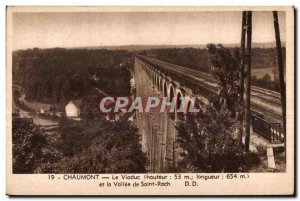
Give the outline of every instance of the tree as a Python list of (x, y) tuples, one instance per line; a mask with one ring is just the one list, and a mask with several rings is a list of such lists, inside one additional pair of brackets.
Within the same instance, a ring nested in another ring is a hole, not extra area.
[(61, 152), (67, 157), (72, 156), (79, 152), (80, 152), (89, 145), (92, 136), (88, 133), (84, 131), (84, 128), (83, 128), (75, 122), (71, 121), (73, 120), (68, 120), (63, 114), (62, 116), (59, 123), (59, 129), (60, 139), (59, 146), (58, 146)]
[(209, 53), (216, 55), (212, 61), (214, 68), (213, 73), (218, 77), (219, 83), (219, 94), (211, 99), (208, 105), (202, 104), (201, 110), (197, 115), (189, 114), (184, 118), (179, 121), (176, 127), (178, 131), (178, 140), (179, 144), (182, 149), (182, 160), (179, 166), (183, 172), (187, 171), (206, 172), (225, 172), (246, 171), (250, 164), (257, 164), (259, 160), (256, 154), (244, 152), (244, 146), (241, 142), (241, 136), (237, 136), (236, 132), (240, 125), (239, 122), (243, 116), (243, 107), (239, 98), (240, 90), (240, 59), (239, 50), (235, 49), (233, 52), (221, 45), (216, 46), (211, 43), (208, 47)]
[(46, 143), (46, 138), (39, 128), (34, 125), (31, 119), (25, 118), (21, 118), (18, 113), (12, 113), (12, 139), (13, 147), (13, 173), (34, 173), (35, 169), (39, 166), (40, 159), (42, 156), (42, 150)]
[(217, 46), (213, 44), (209, 44), (208, 49), (210, 53), (215, 55), (214, 59), (212, 60), (212, 64), (214, 68), (213, 72), (218, 78), (219, 83), (218, 84), (219, 88), (217, 100), (214, 104), (215, 108), (219, 110), (223, 107), (227, 108), (231, 114), (231, 117), (239, 118), (241, 111), (242, 113), (240, 106), (241, 104), (239, 96), (240, 96), (240, 66), (241, 60), (240, 53), (238, 48), (234, 49), (232, 54), (231, 50), (220, 45)]
[(55, 147), (49, 146), (49, 145), (41, 149), (41, 156), (39, 160), (38, 166), (36, 168), (35, 172), (38, 173), (60, 173), (60, 163), (63, 157), (63, 154)]
[(179, 138), (178, 140), (180, 147), (184, 150), (182, 154), (183, 159), (180, 164), (181, 172), (186, 172), (186, 168), (195, 172), (228, 172), (245, 171), (245, 155), (243, 151), (243, 147), (236, 138), (231, 135), (233, 132), (232, 124), (230, 120), (230, 114), (225, 111), (219, 112), (211, 105), (207, 105), (205, 109), (200, 112), (196, 119), (192, 114), (189, 114), (185, 120), (181, 121), (177, 126)]
[(269, 74), (265, 74), (262, 79), (262, 81), (266, 82), (268, 82), (266, 83), (271, 82), (271, 78)]

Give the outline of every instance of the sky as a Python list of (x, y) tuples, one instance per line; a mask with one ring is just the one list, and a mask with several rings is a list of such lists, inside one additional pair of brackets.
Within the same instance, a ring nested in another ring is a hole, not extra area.
[[(242, 13), (234, 11), (220, 12), (200, 12), (84, 12), (72, 13), (68, 12), (58, 13), (13, 13), (13, 50), (32, 48), (73, 47), (104, 46), (141, 45), (197, 45), (211, 43), (220, 43), (225, 44), (240, 43), (241, 33), (241, 25)], [(255, 11), (252, 20), (253, 25), (252, 42), (275, 42), (273, 19), (272, 12)], [(281, 36), (281, 40), (285, 41), (286, 34), (285, 19), (285, 12), (278, 12)]]

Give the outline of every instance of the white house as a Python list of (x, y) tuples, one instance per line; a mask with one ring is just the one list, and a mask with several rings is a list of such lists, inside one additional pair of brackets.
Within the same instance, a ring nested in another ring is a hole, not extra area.
[(78, 118), (80, 114), (80, 101), (69, 101), (69, 102), (65, 107), (66, 116), (69, 118)]

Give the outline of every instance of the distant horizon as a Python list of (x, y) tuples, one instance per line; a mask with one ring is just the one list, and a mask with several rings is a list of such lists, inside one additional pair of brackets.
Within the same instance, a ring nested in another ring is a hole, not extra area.
[[(36, 49), (54, 49), (58, 48), (65, 49), (83, 49), (92, 48), (111, 47), (122, 47), (141, 46), (150, 46), (148, 47), (155, 46), (205, 46), (209, 44), (213, 44), (217, 45), (220, 44), (226, 46), (231, 45), (229, 46), (234, 46), (239, 47), (240, 45), (240, 43), (208, 43), (204, 44), (170, 44), (172, 45), (166, 44), (156, 44), (152, 45), (142, 44), (138, 44), (120, 45), (104, 45), (86, 46), (81, 46), (67, 47), (59, 46), (42, 48), (40, 47), (29, 47), (25, 49), (16, 49), (12, 51), (16, 51), (25, 50)], [(253, 45), (264, 44), (275, 45), (272, 47), (265, 47), (268, 48), (275, 48), (276, 46), (276, 41), (271, 41), (273, 42), (252, 42), (252, 47), (252, 48), (257, 48), (257, 46), (255, 46), (253, 47)], [(285, 41), (281, 41), (282, 46), (285, 47)], [(264, 47), (258, 47), (261, 48), (266, 48)]]

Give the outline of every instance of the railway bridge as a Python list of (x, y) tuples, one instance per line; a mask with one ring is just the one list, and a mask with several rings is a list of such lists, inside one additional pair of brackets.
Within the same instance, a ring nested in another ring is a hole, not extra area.
[[(208, 102), (209, 97), (218, 93), (218, 88), (217, 80), (210, 74), (189, 68), (173, 64), (153, 58), (137, 54), (134, 58), (134, 66), (133, 73), (135, 78), (136, 88), (136, 96), (141, 97), (157, 96), (166, 97), (171, 100), (175, 97), (179, 102), (181, 97), (185, 97), (184, 111), (187, 111), (193, 97), (202, 102)], [(149, 172), (169, 172), (177, 163), (179, 159), (178, 151), (179, 149), (176, 142), (176, 135), (175, 122), (178, 115), (175, 108), (174, 118), (169, 118), (169, 113), (137, 113), (137, 124), (139, 129), (142, 134), (142, 144), (143, 150), (148, 156), (150, 163), (149, 168)], [(260, 135), (271, 143), (281, 143), (283, 139), (280, 123), (281, 121), (281, 109), (280, 94), (276, 92), (257, 87), (252, 86), (251, 93), (251, 108), (253, 116), (252, 121), (253, 131)]]

